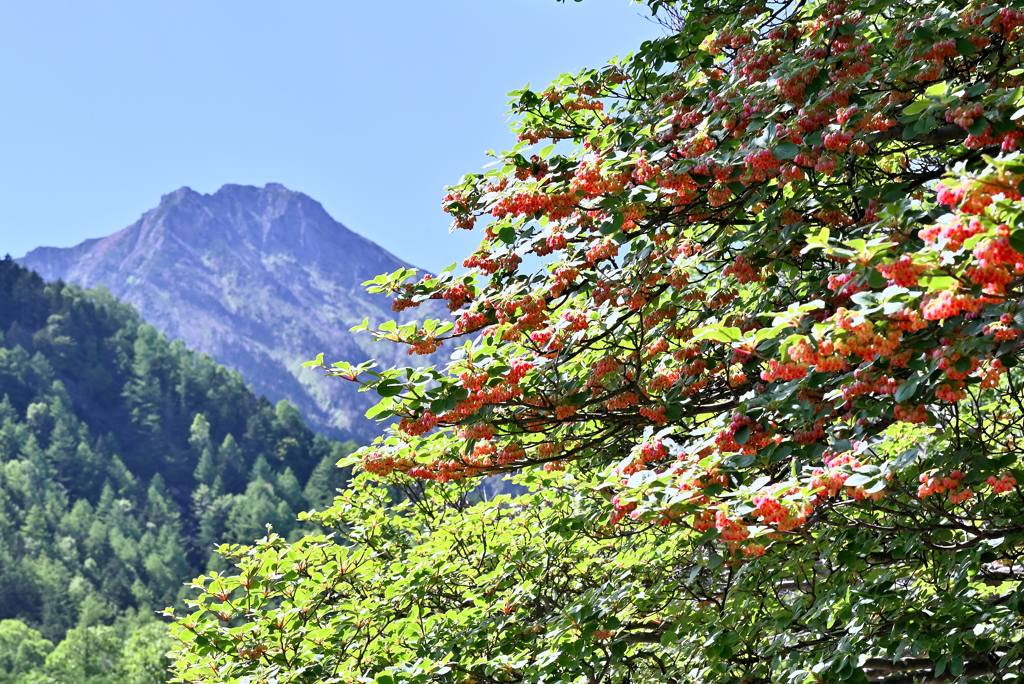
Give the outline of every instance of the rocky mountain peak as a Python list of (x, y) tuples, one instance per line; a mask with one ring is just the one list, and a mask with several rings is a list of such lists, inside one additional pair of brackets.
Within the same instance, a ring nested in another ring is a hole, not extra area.
[(386, 298), (367, 294), (361, 284), (381, 273), (410, 265), (333, 219), (318, 201), (275, 182), (262, 187), (229, 184), (208, 195), (183, 187), (162, 197), (159, 205), (119, 232), (68, 248), (39, 247), (17, 261), (49, 280), (60, 278), (86, 287), (105, 286), (115, 295), (134, 304), (158, 329), (236, 370), (271, 400), (286, 399), (300, 408), (312, 426), (338, 436), (368, 439), (380, 429), (363, 416), (371, 401), (348, 383), (326, 380), (300, 365), (322, 351), (329, 358), (358, 362), (374, 356), (386, 366), (410, 361), (401, 349), (371, 344), (368, 336), (355, 336), (348, 330), (366, 317), (377, 322), (395, 317)]

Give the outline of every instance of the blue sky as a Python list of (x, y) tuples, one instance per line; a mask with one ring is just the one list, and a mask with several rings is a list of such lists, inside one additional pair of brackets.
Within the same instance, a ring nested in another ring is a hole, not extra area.
[(0, 188), (0, 252), (19, 256), (39, 245), (68, 246), (120, 230), (159, 202), (160, 196), (184, 185), (208, 194), (226, 183), (263, 184), (276, 181), (317, 198), (334, 217), (408, 261), (435, 271), (464, 257), (479, 240), (470, 234), (448, 235), (446, 217), (439, 209), (444, 185), (487, 164), (486, 149), (507, 149), (514, 142), (506, 126), (506, 93), (527, 84), (544, 85), (562, 72), (603, 64), (611, 57), (628, 53), (662, 29), (645, 18), (645, 8), (623, 0), (590, 0), (561, 4), (554, 0), (270, 1), (20, 2), (1, 0), (0, 5)]

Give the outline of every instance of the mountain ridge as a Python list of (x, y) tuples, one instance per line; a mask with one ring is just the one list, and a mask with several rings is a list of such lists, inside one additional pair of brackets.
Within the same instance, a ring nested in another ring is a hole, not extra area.
[(330, 358), (359, 362), (375, 357), (384, 366), (412, 361), (398, 346), (372, 345), (369, 336), (354, 336), (348, 329), (368, 317), (375, 324), (391, 318), (401, 323), (424, 314), (441, 315), (440, 306), (404, 315), (391, 313), (388, 297), (367, 294), (361, 283), (383, 273), (411, 265), (333, 219), (318, 201), (275, 182), (262, 187), (227, 184), (212, 194), (201, 194), (186, 186), (162, 196), (160, 204), (145, 213), (133, 224), (104, 238), (92, 238), (70, 248), (38, 247), (16, 261), (50, 281), (59, 279), (86, 287), (105, 286), (112, 294), (136, 305), (142, 316), (171, 337), (183, 339), (188, 346), (210, 354), (216, 361), (241, 372), (257, 391), (276, 401), (283, 398), (298, 406), (312, 426), (333, 436), (368, 441), (379, 432), (379, 426), (363, 416), (373, 401), (351, 383), (325, 379), (300, 365), (322, 351)]

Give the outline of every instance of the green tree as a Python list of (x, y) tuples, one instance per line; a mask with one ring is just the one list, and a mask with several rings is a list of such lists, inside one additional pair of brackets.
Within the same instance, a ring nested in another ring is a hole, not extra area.
[(283, 473), (276, 477), (275, 486), (275, 491), (287, 504), (291, 510), (302, 510), (305, 506), (306, 502), (303, 495), (303, 488), (298, 479), (290, 467), (286, 467)]
[(65, 684), (104, 684), (119, 676), (118, 668), (122, 649), (122, 641), (113, 627), (97, 625), (72, 629), (67, 633), (67, 637), (45, 658), (45, 672), (56, 681)]
[(42, 637), (40, 633), (17, 620), (0, 620), (0, 682), (28, 682), (26, 675), (40, 669), (49, 653), (53, 650), (53, 644)]
[(226, 540), (226, 533), (229, 518), (240, 495), (227, 494), (214, 498), (202, 512), (198, 525), (198, 546), (204, 554), (208, 554), (221, 543)]
[(310, 506), (323, 510), (329, 506), (334, 499), (338, 490), (342, 488), (347, 484), (350, 470), (338, 468), (337, 463), (356, 450), (354, 443), (337, 444), (335, 448), (330, 454), (323, 457), (311, 474), (303, 491), (303, 496)]
[(220, 473), (216, 459), (216, 452), (210, 438), (209, 423), (203, 414), (196, 414), (190, 429), (189, 443), (194, 453), (198, 454), (198, 462), (194, 475), (198, 482), (212, 486), (215, 480)]
[(172, 643), (167, 633), (167, 626), (159, 622), (151, 622), (135, 630), (124, 644), (120, 660), (121, 681), (125, 684), (162, 684), (168, 680), (170, 662), (167, 655)]
[(10, 397), (5, 393), (0, 401), (0, 422), (7, 421), (15, 421), (17, 418), (17, 412), (10, 401)]
[[(134, 310), (103, 291), (86, 292), (67, 283), (46, 283), (8, 258), (0, 261), (0, 620), (16, 619), (58, 645), (70, 629), (115, 626), (115, 637), (124, 639), (140, 616), (183, 599), (182, 583), (200, 569), (222, 567), (219, 555), (211, 561), (211, 550), (227, 539), (228, 518), (249, 485), (247, 476), (260, 454), (289, 461), (261, 467), (263, 494), (255, 494), (236, 516), (236, 526), (263, 536), (262, 510), (284, 529), (292, 526), (311, 465), (338, 442), (313, 436), (294, 409), (286, 404), (275, 408), (248, 390), (243, 379), (140, 321)], [(37, 670), (17, 675), (27, 682), (55, 680), (58, 676)], [(240, 444), (232, 435), (246, 435)]]
[(266, 535), (267, 524), (277, 527), (290, 523), (290, 519), (294, 518), (294, 513), (282, 518), (279, 514), (280, 504), (284, 503), (275, 493), (272, 485), (264, 480), (257, 479), (249, 484), (244, 494), (236, 498), (226, 523), (226, 539), (235, 543), (249, 543)]
[(165, 422), (163, 418), (163, 390), (157, 370), (160, 362), (158, 349), (160, 341), (157, 331), (151, 326), (141, 326), (134, 344), (134, 358), (132, 364), (132, 376), (125, 385), (123, 393), (132, 423), (136, 430), (137, 437), (147, 451), (158, 449), (165, 435)]
[[(463, 266), (420, 278), (407, 269), (375, 278), (370, 290), (394, 296), (396, 311), (443, 298), (455, 319), (366, 326), (376, 339), (403, 342), (416, 354), (456, 346), (446, 370), (311, 364), (379, 394), (372, 414), (395, 425), (347, 463), (363, 469), (329, 510), (311, 517), (335, 536), (269, 537), (250, 548), (223, 547), (235, 571), (196, 579), (197, 603), (176, 625), (176, 672), (184, 681), (271, 679), (278, 681), (690, 683), (1016, 681), (1024, 668), (1024, 396), (1024, 277), (1024, 161), (1015, 153), (1021, 139), (1024, 3), (826, 1), (647, 0), (666, 33), (606, 67), (560, 76), (549, 88), (516, 91), (511, 104), (518, 143), (486, 171), (465, 176), (443, 199), (457, 229), (479, 228), (482, 243)], [(482, 476), (510, 472), (529, 493), (471, 504), (469, 494)], [(391, 502), (388, 487), (400, 487), (405, 500)]]
[(147, 494), (146, 514), (148, 521), (157, 526), (178, 522), (179, 512), (161, 475), (157, 473), (151, 481)]
[(233, 492), (241, 491), (246, 481), (246, 470), (244, 456), (233, 435), (229, 433), (225, 437), (218, 450), (217, 459), (220, 465), (220, 475), (224, 487)]

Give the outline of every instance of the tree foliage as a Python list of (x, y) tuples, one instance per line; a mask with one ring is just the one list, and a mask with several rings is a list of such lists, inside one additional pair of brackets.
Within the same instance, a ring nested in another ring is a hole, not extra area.
[[(0, 649), (0, 682), (8, 675), (36, 683), (43, 675), (68, 678), (52, 663), (43, 668), (45, 656), (66, 663), (65, 671), (91, 672), (92, 681), (134, 681), (121, 671), (125, 638), (156, 619), (155, 610), (181, 602), (184, 581), (223, 561), (211, 551), (222, 542), (249, 542), (266, 534), (267, 521), (296, 538), (316, 528), (298, 526), (295, 512), (330, 501), (345, 472), (325, 478), (323, 462), (333, 464), (355, 448), (311, 433), (292, 406), (255, 397), (238, 375), (168, 339), (140, 320), (134, 310), (101, 292), (87, 292), (60, 282), (47, 284), (9, 259), (0, 261), (0, 621), (0, 645), (17, 624), (36, 635)], [(80, 668), (72, 654), (110, 641), (110, 658)], [(61, 642), (70, 630), (79, 636), (78, 646)], [(260, 462), (258, 477), (249, 473)]]
[(169, 638), (163, 623), (151, 619), (143, 624), (131, 620), (122, 622), (116, 626), (92, 625), (72, 629), (56, 647), (39, 633), (18, 620), (0, 620), (0, 682), (8, 684), (161, 684), (167, 681)]
[[(338, 535), (222, 549), (237, 571), (198, 578), (204, 594), (175, 626), (181, 680), (444, 682), (877, 682), (1017, 680), (1024, 660), (1022, 436), (1021, 287), (1024, 280), (1024, 163), (1019, 159), (1024, 3), (930, 0), (908, 4), (806, 0), (780, 3), (649, 0), (667, 34), (604, 68), (563, 76), (542, 92), (520, 90), (511, 101), (520, 142), (485, 173), (467, 175), (444, 199), (455, 229), (480, 229), (483, 243), (463, 266), (419, 281), (408, 270), (380, 276), (370, 289), (394, 294), (397, 309), (443, 298), (458, 320), (382, 326), (370, 333), (427, 354), (443, 344), (460, 344), (445, 371), (314, 365), (378, 392), (377, 417), (399, 417), (399, 426), (357, 456), (365, 473), (319, 520)], [(468, 507), (465, 494), (480, 475), (514, 471), (532, 493)], [(409, 500), (387, 509), (386, 484), (403, 487)]]

